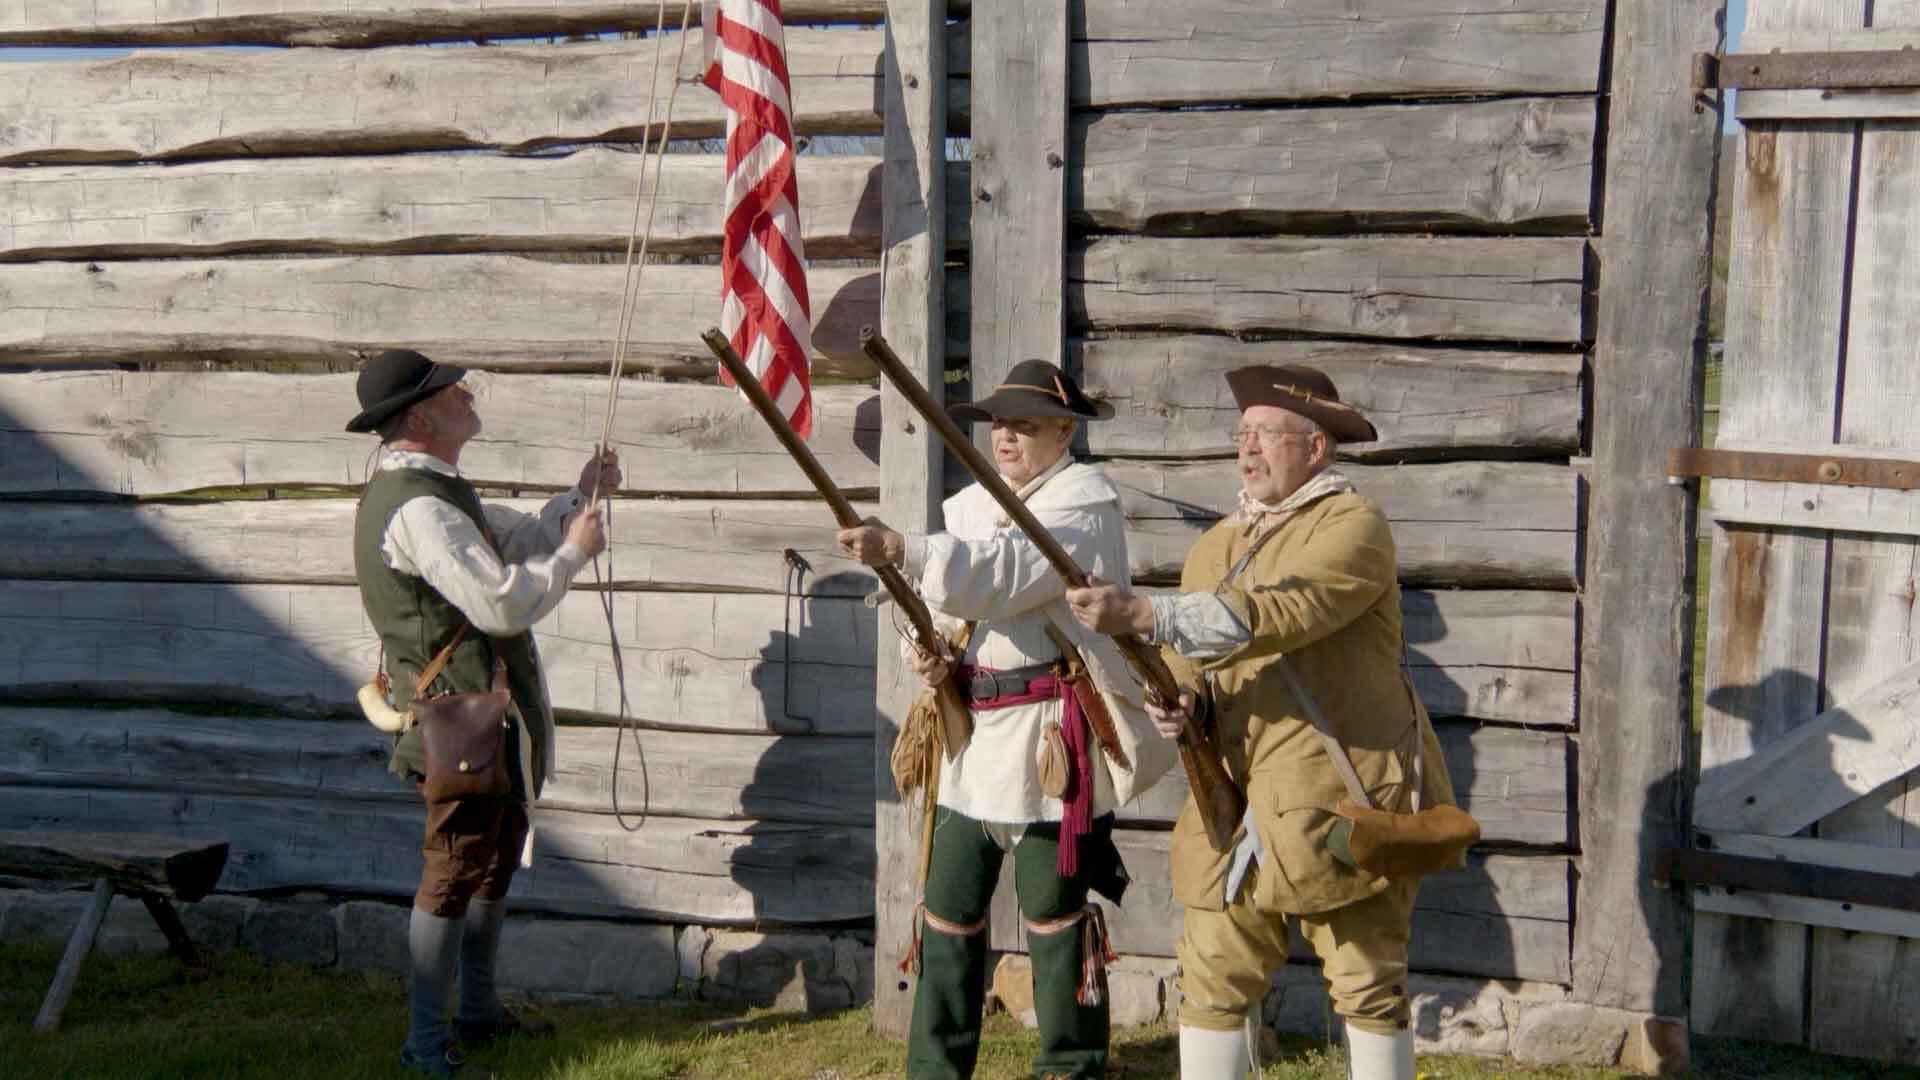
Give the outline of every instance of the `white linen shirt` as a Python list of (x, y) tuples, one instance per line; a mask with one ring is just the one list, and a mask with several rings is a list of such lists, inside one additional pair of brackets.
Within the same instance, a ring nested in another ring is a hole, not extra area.
[[(978, 623), (962, 660), (979, 666), (1006, 669), (1050, 662), (1061, 655), (1045, 630), (1050, 621), (1086, 652), (1085, 634), (1064, 603), (1065, 584), (1039, 549), (1011, 524), (988, 493), (976, 483), (945, 501), (946, 533), (907, 537), (905, 564), (930, 607), (949, 618)], [(974, 732), (963, 750), (941, 764), (938, 804), (984, 822), (1011, 825), (1061, 820), (1063, 803), (1042, 793), (1037, 766), (1045, 722), (1060, 720), (1061, 702), (1053, 700), (973, 713)], [(1083, 570), (1109, 581), (1128, 581), (1125, 523), (1117, 491), (1099, 468), (1065, 457), (1019, 491), (1028, 507)], [(1096, 764), (1093, 812), (1097, 817), (1117, 807), (1108, 770)]]
[[(394, 512), (382, 533), (381, 552), (386, 565), (398, 572), (420, 578), (463, 613), (478, 631), (491, 636), (509, 636), (526, 632), (560, 603), (575, 577), (588, 561), (584, 551), (565, 539), (566, 521), (586, 504), (586, 496), (576, 487), (549, 500), (537, 514), (524, 514), (496, 504), (483, 505), (489, 531), (499, 546), (499, 556), (464, 511), (443, 499), (426, 495), (409, 499)], [(404, 468), (420, 469), (448, 476), (459, 476), (456, 467), (428, 453), (382, 449), (375, 468), (380, 471)], [(547, 735), (546, 778), (552, 777), (556, 751), (550, 699), (545, 716), (537, 718)], [(532, 760), (523, 745), (523, 762)]]

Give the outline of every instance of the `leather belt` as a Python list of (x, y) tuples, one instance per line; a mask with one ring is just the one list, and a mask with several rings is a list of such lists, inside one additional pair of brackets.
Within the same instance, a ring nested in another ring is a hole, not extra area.
[(1003, 697), (1027, 694), (1030, 682), (1054, 675), (1052, 662), (994, 671), (976, 668), (967, 681), (966, 692), (969, 701), (980, 701)]

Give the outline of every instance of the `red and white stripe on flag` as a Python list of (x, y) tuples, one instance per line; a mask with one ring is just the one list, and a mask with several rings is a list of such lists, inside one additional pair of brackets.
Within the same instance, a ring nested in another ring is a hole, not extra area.
[(810, 436), (812, 425), (809, 357), (811, 349), (810, 307), (799, 218), (790, 92), (780, 0), (705, 0), (702, 15), (707, 67), (704, 81), (720, 95), (727, 114), (727, 140), (721, 329), (802, 438)]

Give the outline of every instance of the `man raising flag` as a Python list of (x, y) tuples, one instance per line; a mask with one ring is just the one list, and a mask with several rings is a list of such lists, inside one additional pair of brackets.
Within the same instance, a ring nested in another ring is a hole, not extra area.
[(810, 308), (799, 219), (790, 98), (780, 0), (706, 0), (702, 15), (707, 65), (705, 82), (720, 94), (727, 111), (726, 208), (722, 258), (723, 298), (720, 327), (801, 437), (810, 437), (812, 422), (809, 366)]

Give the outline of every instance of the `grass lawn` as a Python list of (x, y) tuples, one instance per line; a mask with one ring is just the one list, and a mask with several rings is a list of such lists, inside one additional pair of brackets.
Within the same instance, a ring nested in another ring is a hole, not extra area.
[[(60, 955), (56, 944), (0, 943), (0, 1075), (10, 1080), (157, 1080), (167, 1078), (359, 1079), (404, 1076), (393, 1064), (404, 1025), (404, 983), (395, 975), (319, 973), (292, 966), (274, 966), (242, 953), (219, 956), (210, 975), (188, 976), (167, 956), (90, 956), (59, 1034), (36, 1037), (29, 1026)], [(474, 1056), (474, 1065), (503, 1077), (557, 1080), (831, 1080), (899, 1076), (904, 1047), (869, 1034), (864, 1010), (819, 1017), (753, 1014), (702, 1004), (612, 1006), (552, 1006), (540, 1011), (561, 1029), (554, 1040), (513, 1043)], [(1716, 1042), (1701, 1046), (1698, 1078), (1920, 1078), (1920, 1070), (1897, 1070), (1781, 1049)], [(1178, 1076), (1174, 1035), (1161, 1026), (1118, 1033), (1110, 1076), (1138, 1080)], [(1619, 1074), (1596, 1069), (1530, 1069), (1483, 1059), (1422, 1057), (1420, 1074), (1427, 1080), (1597, 1080)], [(1023, 1077), (1034, 1037), (1001, 1014), (990, 1019), (978, 1074), (983, 1080)], [(1340, 1080), (1346, 1076), (1342, 1056), (1306, 1039), (1287, 1039), (1265, 1075), (1272, 1080)]]

